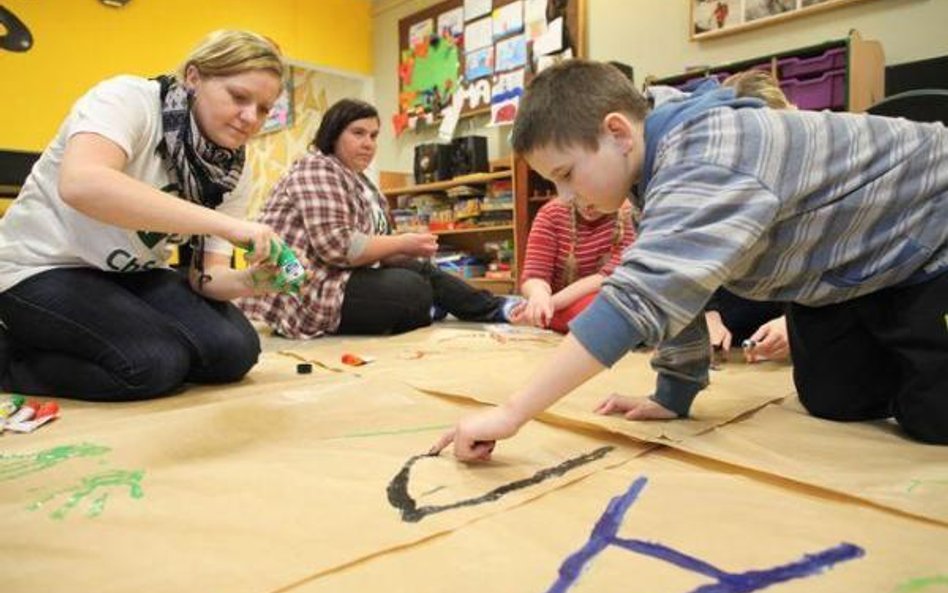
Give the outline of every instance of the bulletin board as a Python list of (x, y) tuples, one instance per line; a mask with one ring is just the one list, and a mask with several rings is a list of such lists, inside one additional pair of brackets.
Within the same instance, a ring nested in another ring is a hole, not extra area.
[(563, 59), (586, 56), (585, 23), (585, 0), (446, 0), (399, 20), (399, 109), (392, 119), (396, 134), (438, 121), (453, 111), (459, 117), (490, 112), (492, 124), (502, 125), (513, 121), (524, 87), (537, 72)]

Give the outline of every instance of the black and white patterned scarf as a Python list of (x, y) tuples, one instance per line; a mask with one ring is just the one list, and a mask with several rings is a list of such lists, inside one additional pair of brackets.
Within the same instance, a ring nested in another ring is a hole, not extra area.
[[(233, 190), (239, 181), (245, 162), (245, 148), (229, 149), (219, 146), (203, 136), (198, 127), (191, 108), (194, 93), (170, 76), (159, 76), (161, 107), (163, 138), (157, 149), (168, 171), (173, 185), (177, 187), (181, 197), (191, 202), (213, 209), (222, 203), (224, 194)], [(202, 280), (206, 278), (203, 273), (204, 237), (197, 235), (192, 237), (193, 263), (201, 273)]]
[(222, 202), (224, 194), (234, 189), (242, 173), (245, 161), (245, 151), (243, 147), (233, 150), (220, 147), (202, 135), (191, 110), (193, 94), (173, 77), (162, 76), (157, 79), (161, 86), (163, 139), (158, 148), (159, 155), (164, 159), (167, 167), (183, 198), (206, 207), (215, 208)]

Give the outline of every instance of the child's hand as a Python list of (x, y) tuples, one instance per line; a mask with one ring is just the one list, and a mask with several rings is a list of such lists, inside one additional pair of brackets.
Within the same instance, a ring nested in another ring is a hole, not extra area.
[(705, 311), (705, 317), (710, 337), (710, 344), (713, 352), (720, 351), (720, 357), (723, 361), (727, 359), (727, 354), (731, 348), (733, 337), (731, 333), (724, 324), (719, 311)]
[(525, 317), (527, 301), (523, 300), (515, 305), (510, 311), (509, 316), (509, 323), (513, 325), (527, 325), (529, 324)]
[(554, 314), (554, 309), (551, 295), (546, 294), (532, 296), (525, 305), (521, 316), (523, 323), (542, 328), (547, 328)]
[(647, 397), (628, 397), (613, 393), (595, 408), (594, 412), (602, 415), (621, 414), (628, 420), (666, 420), (679, 418), (677, 414), (651, 399)]
[(498, 406), (463, 418), (453, 429), (443, 434), (437, 443), (429, 451), (429, 455), (437, 455), (450, 444), (454, 442), (454, 456), (461, 461), (489, 461), (496, 441), (513, 436), (524, 422), (504, 406)]
[(762, 360), (782, 360), (788, 358), (790, 353), (785, 315), (784, 315), (761, 326), (750, 338), (755, 344), (753, 348), (744, 349), (747, 362), (752, 363)]

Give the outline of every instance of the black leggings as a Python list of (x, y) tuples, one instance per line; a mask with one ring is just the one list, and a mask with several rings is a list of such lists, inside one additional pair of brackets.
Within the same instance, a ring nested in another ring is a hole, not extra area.
[(360, 268), (354, 271), (347, 282), (341, 314), (341, 321), (336, 333), (370, 335), (398, 334), (430, 325), (432, 304), (464, 321), (500, 321), (504, 299), (484, 290), (477, 290), (461, 279), (444, 272), (428, 262), (407, 260), (401, 263), (377, 268)]
[(186, 382), (222, 383), (240, 380), (256, 362), (260, 351), (259, 339), (253, 327), (233, 304), (208, 300), (195, 293), (181, 275), (166, 269), (134, 273), (113, 273), (87, 268), (60, 268), (33, 276), (0, 294), (0, 318), (7, 328), (0, 331), (0, 386), (9, 391), (96, 401), (123, 401), (147, 399), (171, 393)]
[(816, 308), (792, 304), (787, 315), (795, 382), (801, 402), (813, 416), (840, 421), (858, 421), (894, 417), (909, 435), (923, 442), (948, 444), (948, 272), (919, 285), (887, 289), (844, 303)]

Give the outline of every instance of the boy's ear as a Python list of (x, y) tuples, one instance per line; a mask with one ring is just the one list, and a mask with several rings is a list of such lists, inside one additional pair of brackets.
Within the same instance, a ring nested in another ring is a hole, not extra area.
[(636, 128), (632, 122), (626, 114), (619, 112), (610, 112), (603, 118), (603, 132), (607, 135), (611, 137), (622, 147), (625, 152), (631, 151), (634, 144), (633, 139)]

